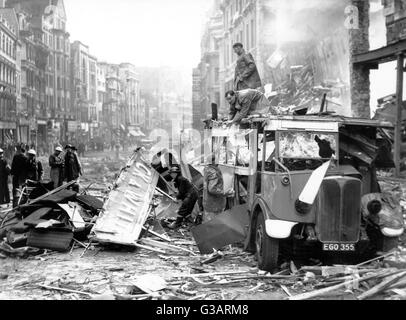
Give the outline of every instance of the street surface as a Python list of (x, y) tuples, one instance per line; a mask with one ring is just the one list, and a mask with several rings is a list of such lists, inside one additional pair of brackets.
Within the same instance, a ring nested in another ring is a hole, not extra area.
[[(162, 277), (166, 282), (166, 288), (159, 293), (159, 299), (247, 300), (251, 299), (266, 300), (281, 300), (293, 295), (314, 290), (320, 287), (320, 282), (310, 273), (303, 274), (297, 271), (295, 264), (285, 264), (282, 268), (279, 278), (267, 278), (257, 268), (254, 256), (243, 251), (238, 246), (228, 247), (223, 250), (224, 257), (212, 263), (203, 265), (199, 263), (206, 257), (201, 256), (190, 233), (185, 229), (168, 232), (169, 237), (174, 240), (174, 244), (184, 249), (163, 254), (143, 249), (138, 249), (129, 251), (121, 248), (106, 248), (93, 243), (86, 249), (81, 245), (77, 245), (71, 252), (65, 253), (48, 252), (26, 258), (12, 258), (3, 256), (0, 260), (0, 299), (37, 299), (42, 300), (113, 299), (119, 297), (124, 300), (128, 295), (140, 294), (133, 283), (141, 276), (152, 275)], [(90, 153), (80, 160), (85, 168), (85, 175), (82, 180), (82, 187), (94, 182), (96, 183), (89, 189), (94, 194), (101, 193), (111, 183), (118, 169), (114, 172), (104, 165), (115, 157), (109, 151), (102, 153)], [(345, 287), (316, 299), (355, 299), (360, 292)], [(186, 277), (191, 274), (199, 274), (203, 272), (214, 273), (224, 273), (210, 278)], [(118, 168), (125, 162), (129, 152), (122, 155)], [(377, 263), (370, 265), (371, 269), (378, 269), (386, 264)], [(237, 272), (242, 274), (227, 275), (223, 272)], [(69, 291), (52, 290), (56, 287)], [(400, 258), (406, 257), (404, 250)], [(386, 298), (379, 295), (373, 298)], [(400, 267), (405, 268), (404, 264)]]

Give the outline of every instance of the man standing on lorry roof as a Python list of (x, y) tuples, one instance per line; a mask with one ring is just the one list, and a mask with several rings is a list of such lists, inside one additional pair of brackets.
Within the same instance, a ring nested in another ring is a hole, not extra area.
[(228, 125), (229, 124), (237, 125), (240, 124), (241, 120), (254, 113), (258, 113), (265, 114), (267, 113), (276, 114), (276, 111), (271, 107), (270, 103), (267, 99), (264, 94), (257, 90), (253, 89), (247, 89), (240, 91), (228, 91), (225, 96), (226, 99), (230, 105), (230, 109)]
[(191, 216), (192, 213), (199, 196), (198, 191), (194, 186), (189, 180), (182, 176), (181, 171), (178, 167), (172, 167), (169, 172), (175, 183), (175, 186), (178, 190), (177, 199), (182, 201), (182, 204), (177, 213), (178, 215), (176, 220), (167, 227), (173, 229), (179, 228), (184, 220)]
[(246, 53), (244, 49), (243, 44), (239, 43), (235, 43), (233, 46), (233, 51), (237, 54), (238, 58), (236, 63), (234, 83), (234, 90), (238, 91), (246, 89), (256, 89), (260, 90), (262, 86), (261, 80), (253, 57), (251, 53)]

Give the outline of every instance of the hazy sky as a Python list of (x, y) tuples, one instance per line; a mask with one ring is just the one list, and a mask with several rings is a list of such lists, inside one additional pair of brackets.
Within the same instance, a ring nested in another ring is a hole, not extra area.
[(139, 66), (162, 66), (160, 65), (191, 68), (196, 66), (200, 57), (200, 44), (201, 28), (204, 16), (212, 1), (207, 0), (64, 0), (67, 13), (67, 28), (71, 36), (71, 41), (79, 40), (90, 47), (90, 52), (100, 60), (104, 60), (112, 63), (129, 62)]

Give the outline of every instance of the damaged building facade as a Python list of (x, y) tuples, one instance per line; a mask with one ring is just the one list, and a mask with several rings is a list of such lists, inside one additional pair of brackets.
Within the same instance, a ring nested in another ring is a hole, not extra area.
[[(207, 119), (207, 102), (203, 101), (217, 92), (206, 78), (202, 66), (208, 70), (215, 70), (215, 78), (219, 79), (220, 106), (223, 113), (228, 110), (224, 97), (225, 92), (233, 88), (235, 63), (237, 58), (232, 47), (235, 42), (243, 43), (246, 51), (253, 55), (264, 86), (268, 85), (267, 89), (272, 95), (276, 92), (282, 94), (282, 98), (292, 95), (288, 88), (295, 87), (294, 99), (284, 101), (285, 105), (293, 105), (298, 108), (304, 107), (319, 108), (322, 95), (318, 92), (310, 92), (315, 87), (328, 90), (327, 103), (327, 110), (343, 115), (366, 115), (365, 104), (359, 105), (360, 99), (366, 101), (369, 97), (364, 73), (359, 71), (350, 76), (351, 54), (366, 48), (368, 41), (364, 41), (368, 34), (368, 17), (362, 18), (363, 10), (368, 11), (368, 6), (362, 1), (314, 1), (304, 3), (300, 1), (257, 0), (226, 0), (215, 2), (209, 22), (222, 16), (223, 24), (220, 38), (216, 38), (218, 46), (211, 55), (217, 54), (219, 58), (207, 61), (206, 52), (212, 52), (208, 43), (202, 47), (202, 60), (195, 73), (199, 70), (200, 82), (200, 107)], [(203, 39), (212, 30), (208, 22)], [(359, 6), (359, 11), (353, 8)], [(356, 88), (351, 92), (351, 86)], [(199, 107), (196, 102), (195, 110)]]

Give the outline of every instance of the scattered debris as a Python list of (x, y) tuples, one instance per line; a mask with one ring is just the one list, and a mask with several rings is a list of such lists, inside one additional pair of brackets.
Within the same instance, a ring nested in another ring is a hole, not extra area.
[[(379, 297), (390, 299), (406, 299), (406, 267), (401, 263), (406, 261), (406, 253), (403, 242), (398, 249), (358, 264), (325, 266), (321, 261), (309, 260), (309, 267), (288, 259), (279, 272), (272, 274), (257, 269), (254, 255), (243, 251), (239, 245), (229, 245), (239, 243), (244, 239), (247, 225), (246, 206), (241, 206), (189, 231), (183, 228), (178, 232), (163, 229), (158, 218), (166, 218), (172, 214), (174, 206), (168, 205), (173, 201), (171, 191), (156, 190), (153, 179), (142, 188), (143, 194), (129, 195), (134, 200), (128, 200), (128, 185), (138, 186), (149, 177), (145, 169), (136, 169), (142, 165), (149, 170), (149, 164), (134, 154), (110, 189), (96, 190), (101, 184), (89, 186), (95, 195), (74, 193), (65, 186), (1, 215), (1, 230), (6, 230), (5, 241), (0, 243), (0, 258), (5, 266), (0, 275), (0, 292), (9, 290), (19, 297), (29, 296), (41, 299), (146, 300), (146, 299), (175, 300), (229, 299), (259, 297), (264, 294), (280, 299), (299, 300), (328, 298), (347, 295), (361, 300)], [(130, 222), (120, 219), (120, 230), (128, 230), (129, 238), (121, 234), (118, 242), (116, 235), (105, 231), (117, 221), (117, 211), (107, 218), (113, 210), (108, 203), (114, 199), (121, 204), (115, 208), (139, 206), (139, 210), (127, 209), (134, 211)], [(392, 182), (385, 182), (388, 189), (401, 193)], [(71, 254), (63, 256), (54, 251), (63, 251)], [(101, 217), (110, 221), (102, 223)], [(128, 224), (137, 227), (130, 230)], [(42, 270), (46, 263), (46, 275)], [(23, 258), (27, 260), (11, 259), (7, 258)], [(209, 231), (210, 237), (203, 235)], [(403, 210), (406, 203), (404, 195)]]

